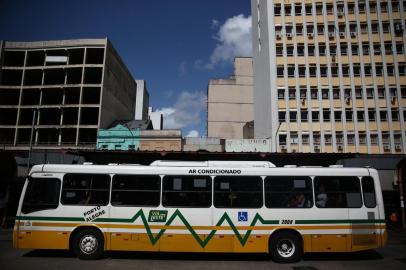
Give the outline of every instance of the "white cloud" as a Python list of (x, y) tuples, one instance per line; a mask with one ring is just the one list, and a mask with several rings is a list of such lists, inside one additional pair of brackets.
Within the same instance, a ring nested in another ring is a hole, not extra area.
[(164, 129), (181, 129), (187, 126), (192, 125), (197, 125), (201, 122), (200, 116), (201, 112), (206, 109), (206, 94), (202, 91), (196, 91), (192, 92), (186, 91), (180, 92), (180, 94), (174, 106), (172, 107), (166, 107), (156, 110), (163, 113), (164, 123)]
[(189, 133), (184, 137), (199, 137), (199, 132), (196, 130), (190, 130)]
[(184, 60), (183, 62), (181, 62), (178, 68), (178, 73), (180, 77), (182, 77), (186, 75), (187, 71), (187, 64)]
[[(252, 35), (251, 16), (246, 17), (242, 14), (227, 19), (224, 24), (220, 26), (218, 32), (214, 38), (217, 40), (216, 46), (210, 57), (209, 61), (204, 67), (208, 69), (212, 69), (219, 64), (232, 62), (236, 56), (247, 57), (252, 56)], [(214, 20), (212, 22), (212, 26), (218, 25), (218, 21)]]

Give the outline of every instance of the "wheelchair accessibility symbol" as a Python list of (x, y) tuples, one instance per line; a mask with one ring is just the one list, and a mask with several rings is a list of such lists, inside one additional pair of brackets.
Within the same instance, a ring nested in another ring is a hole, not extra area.
[(238, 221), (243, 221), (241, 222), (248, 221), (248, 212), (238, 212)]

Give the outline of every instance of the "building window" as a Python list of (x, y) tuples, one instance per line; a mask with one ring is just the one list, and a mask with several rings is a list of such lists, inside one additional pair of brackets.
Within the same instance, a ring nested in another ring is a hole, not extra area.
[(392, 88), (389, 89), (390, 93), (390, 97), (392, 98), (395, 97), (396, 99), (397, 93), (397, 88), (392, 87)]
[(347, 88), (345, 89), (344, 90), (344, 98), (345, 98), (348, 99), (346, 98), (351, 98), (351, 89)]
[(300, 89), (300, 97), (301, 99), (305, 99), (307, 96), (307, 89)]
[(383, 99), (385, 98), (385, 88), (381, 87), (379, 87), (378, 90), (378, 98)]
[(365, 3), (358, 2), (358, 12), (362, 14), (363, 13), (365, 13)]
[(286, 145), (286, 138), (287, 138), (286, 134), (280, 134), (279, 137), (279, 144), (282, 145)]
[(336, 135), (336, 140), (337, 144), (343, 144), (344, 142), (343, 136), (342, 132), (337, 132)]
[(296, 98), (296, 89), (294, 88), (289, 88), (289, 99), (292, 100)]
[(288, 46), (286, 47), (287, 51), (287, 56), (293, 56), (294, 52), (294, 47), (292, 46)]
[(368, 112), (368, 118), (370, 122), (376, 122), (376, 111), (373, 109), (369, 109)]
[(302, 144), (309, 144), (309, 134), (302, 134)]
[(356, 87), (355, 89), (355, 93), (356, 99), (362, 99), (362, 88)]
[(328, 122), (332, 121), (330, 119), (330, 110), (328, 109), (323, 109), (323, 120), (324, 122)]
[[(401, 43), (397, 43), (396, 46), (396, 53), (399, 54), (403, 54), (404, 52), (404, 45)], [(406, 2), (405, 5), (406, 7)]]
[(380, 3), (381, 12), (387, 12), (387, 3), (383, 2)]
[(399, 75), (402, 76), (406, 75), (406, 70), (405, 63), (399, 63), (398, 66)]
[(333, 99), (340, 99), (340, 89), (336, 87), (333, 87)]
[(303, 26), (299, 25), (296, 25), (296, 35), (303, 35)]
[(308, 111), (306, 110), (301, 110), (301, 122), (308, 122)]
[(188, 176), (182, 175), (178, 176), (166, 175), (163, 179), (162, 200), (162, 204), (167, 207), (187, 207), (206, 208), (211, 206), (211, 176)]
[(360, 65), (358, 64), (354, 64), (353, 67), (353, 72), (355, 76), (359, 76), (361, 75), (360, 72)]
[(353, 112), (350, 110), (345, 110), (346, 120), (348, 122), (352, 122), (353, 120)]
[(283, 46), (277, 46), (276, 49), (276, 55), (279, 56), (283, 56)]
[(286, 111), (279, 111), (278, 114), (279, 122), (286, 122)]
[(285, 16), (290, 16), (291, 14), (291, 6), (286, 4), (285, 4), (284, 8), (285, 14)]
[(312, 111), (312, 122), (319, 122), (319, 111)]
[(390, 33), (390, 24), (388, 23), (382, 23), (382, 29), (383, 33)]
[(279, 16), (281, 15), (281, 6), (279, 5), (275, 5), (274, 10), (274, 15)]
[(314, 66), (310, 66), (309, 69), (309, 73), (310, 77), (316, 77), (317, 68)]
[(369, 99), (373, 99), (374, 97), (374, 88), (367, 88), (366, 90), (367, 98)]
[(370, 76), (372, 75), (372, 71), (371, 66), (370, 64), (365, 64), (364, 67), (364, 72), (365, 76)]
[(310, 56), (314, 56), (315, 54), (315, 48), (312, 44), (310, 47), (310, 45), (306, 48), (308, 48), (308, 55)]
[(347, 134), (347, 143), (350, 145), (354, 145), (355, 143), (355, 135), (353, 134)]
[(365, 118), (364, 120), (364, 111), (357, 111), (357, 120), (361, 122), (364, 122)]
[(299, 77), (305, 77), (306, 75), (306, 70), (305, 66), (299, 66)]
[(284, 67), (282, 66), (278, 66), (277, 69), (277, 76), (279, 77), (283, 77), (284, 75)]
[(375, 66), (376, 76), (383, 76), (383, 67), (381, 65), (377, 65)]
[(327, 66), (323, 65), (321, 65), (320, 68), (320, 76), (323, 77), (327, 77)]
[(354, 4), (350, 3), (348, 3), (347, 7), (349, 15), (350, 14), (355, 14), (355, 8)]
[(278, 99), (284, 99), (285, 97), (285, 89), (278, 89)]
[(371, 141), (371, 145), (376, 145), (374, 146), (378, 145), (379, 141), (378, 143), (378, 135), (376, 134), (371, 134), (370, 137)]
[(301, 4), (296, 4), (295, 7), (295, 15), (297, 16), (301, 15), (302, 11), (302, 7)]
[(288, 65), (288, 77), (294, 77), (295, 75), (295, 66), (293, 65)]
[(319, 55), (321, 56), (325, 56), (326, 54), (326, 46), (324, 45), (319, 45), (318, 49), (319, 47)]
[(305, 48), (303, 44), (302, 45), (298, 45), (297, 48), (297, 52), (298, 56), (304, 56), (305, 52)]
[(312, 86), (311, 91), (311, 99), (314, 100), (318, 99), (318, 90), (317, 88), (313, 88)]
[(214, 206), (218, 208), (261, 208), (263, 205), (263, 182), (261, 177), (257, 176), (218, 176), (214, 178)]
[(329, 89), (322, 89), (322, 99), (329, 99)]
[(365, 145), (366, 143), (366, 134), (364, 132), (360, 132), (359, 135), (359, 142), (361, 145)]
[(382, 110), (381, 112), (380, 110), (380, 120), (383, 121), (387, 121), (388, 120), (387, 117), (387, 111), (386, 110)]
[(369, 9), (370, 13), (376, 13), (376, 3), (373, 2), (369, 2)]
[(387, 55), (391, 55), (393, 52), (392, 48), (392, 44), (390, 43), (385, 43), (384, 46), (385, 50), (385, 54)]
[(356, 44), (351, 44), (351, 51), (352, 55), (358, 55), (359, 51), (358, 50), (358, 45)]
[(291, 144), (297, 144), (299, 143), (298, 134), (295, 132), (291, 132), (290, 136), (290, 140)]
[(394, 76), (394, 66), (392, 65), (387, 65), (387, 72), (388, 76)]
[(314, 144), (319, 145), (320, 145), (320, 133), (318, 132), (313, 132), (313, 140)]
[(399, 111), (395, 109), (391, 110), (392, 121), (399, 121)]
[(331, 145), (332, 143), (332, 134), (325, 134), (325, 144), (327, 145)]
[(312, 4), (306, 4), (305, 7), (305, 11), (306, 15), (312, 15)]
[(289, 112), (290, 122), (297, 122), (297, 112), (295, 111), (291, 111)]
[(341, 117), (342, 119), (342, 111), (334, 111), (334, 114), (335, 122), (340, 122), (342, 121)]
[(375, 34), (379, 32), (379, 24), (377, 23), (371, 23), (371, 29), (373, 34)]
[(401, 96), (402, 98), (406, 98), (406, 86), (401, 86)]

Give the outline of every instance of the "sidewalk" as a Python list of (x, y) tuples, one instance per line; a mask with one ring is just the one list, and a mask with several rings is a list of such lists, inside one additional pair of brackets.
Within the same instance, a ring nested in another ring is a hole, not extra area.
[(401, 228), (388, 228), (388, 244), (405, 245), (406, 245), (406, 230)]

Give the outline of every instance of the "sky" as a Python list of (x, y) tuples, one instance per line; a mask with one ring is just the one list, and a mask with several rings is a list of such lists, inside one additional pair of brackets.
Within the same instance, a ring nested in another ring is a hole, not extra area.
[(131, 1), (83, 0), (45, 0), (41, 1), (25, 0), (0, 0), (0, 39), (11, 41), (25, 41), (93, 38), (109, 38), (135, 79), (145, 79), (150, 96), (150, 106), (164, 113), (164, 128), (181, 128), (183, 136), (206, 136), (207, 116), (207, 88), (210, 79), (229, 77), (233, 72), (233, 60), (235, 56), (252, 56), (251, 33), (250, 0), (135, 0)]

